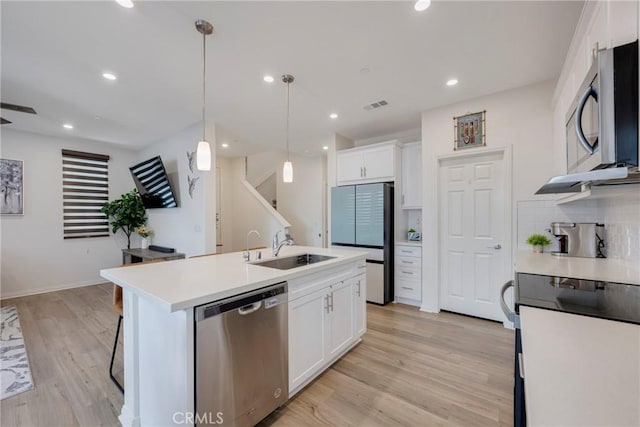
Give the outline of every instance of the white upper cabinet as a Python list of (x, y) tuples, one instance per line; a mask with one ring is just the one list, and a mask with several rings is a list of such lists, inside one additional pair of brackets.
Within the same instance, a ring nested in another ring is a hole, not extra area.
[(363, 175), (362, 154), (360, 151), (353, 152), (352, 150), (348, 152), (337, 152), (337, 180), (339, 185), (342, 182), (352, 182), (361, 180)]
[(420, 142), (406, 144), (402, 146), (402, 209), (422, 209), (422, 169), (421, 146)]
[(340, 151), (336, 153), (337, 185), (395, 181), (396, 167), (398, 156), (397, 152), (398, 148), (395, 143), (384, 143), (363, 147)]

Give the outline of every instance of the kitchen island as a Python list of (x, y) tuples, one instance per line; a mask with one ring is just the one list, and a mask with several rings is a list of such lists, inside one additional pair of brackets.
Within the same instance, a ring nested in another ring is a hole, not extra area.
[[(192, 425), (196, 408), (195, 313), (198, 306), (283, 282), (288, 284), (288, 393), (290, 398), (359, 342), (366, 329), (366, 313), (365, 252), (330, 248), (288, 246), (282, 248), (279, 259), (308, 252), (333, 258), (327, 260), (286, 270), (276, 269), (245, 262), (242, 253), (233, 253), (102, 270), (101, 276), (123, 287), (125, 399), (119, 419), (123, 426), (168, 425)], [(271, 255), (271, 250), (263, 250), (263, 262)]]

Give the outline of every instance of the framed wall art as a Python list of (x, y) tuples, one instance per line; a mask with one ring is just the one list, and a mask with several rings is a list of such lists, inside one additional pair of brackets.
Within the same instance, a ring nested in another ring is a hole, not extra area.
[(454, 117), (454, 150), (456, 150), (473, 147), (486, 146), (486, 135), (485, 131), (486, 125), (486, 111), (482, 111), (480, 112), (467, 114), (462, 116)]
[(24, 209), (23, 198), (24, 194), (23, 187), (23, 161), (19, 160), (4, 159), (0, 159), (0, 214), (20, 215), (24, 215)]

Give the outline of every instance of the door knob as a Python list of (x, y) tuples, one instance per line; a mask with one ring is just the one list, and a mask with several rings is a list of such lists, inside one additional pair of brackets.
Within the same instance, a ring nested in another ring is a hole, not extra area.
[(498, 250), (502, 249), (500, 244), (497, 244), (493, 246), (488, 246), (487, 248)]

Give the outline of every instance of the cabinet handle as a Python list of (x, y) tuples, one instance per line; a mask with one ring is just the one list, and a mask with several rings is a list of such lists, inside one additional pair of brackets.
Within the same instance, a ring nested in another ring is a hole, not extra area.
[(361, 295), (361, 281), (359, 280), (356, 285), (357, 285), (357, 289), (356, 293), (359, 298)]
[(401, 250), (401, 252), (406, 253), (413, 253), (413, 251), (409, 250)]
[(330, 313), (329, 306), (329, 296), (328, 294), (324, 296), (325, 300), (325, 309), (328, 315), (329, 311)]
[(335, 311), (334, 310), (333, 291), (332, 293), (331, 291), (330, 296), (330, 300), (331, 300), (330, 304), (331, 312)]
[(366, 268), (366, 264), (364, 265), (358, 265), (357, 267), (358, 269), (362, 269)]
[(366, 165), (364, 168), (364, 177), (368, 176), (367, 175)]
[(402, 198), (402, 203), (404, 206), (405, 202), (405, 196), (403, 193)]
[(412, 290), (414, 289), (409, 287), (403, 286), (402, 285), (402, 289), (411, 290)]
[(404, 260), (400, 261), (405, 264), (414, 264), (414, 262)]
[(407, 271), (402, 270), (404, 271), (402, 271), (403, 274), (414, 275), (415, 273)]
[(363, 168), (361, 165), (360, 170), (360, 177), (363, 177)]

